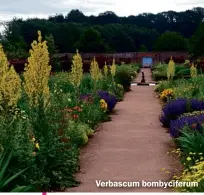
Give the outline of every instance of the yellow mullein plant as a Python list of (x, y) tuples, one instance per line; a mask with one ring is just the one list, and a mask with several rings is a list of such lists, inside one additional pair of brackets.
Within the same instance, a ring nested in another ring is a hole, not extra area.
[(94, 81), (98, 81), (99, 77), (99, 74), (100, 72), (98, 64), (95, 58), (95, 56), (92, 62), (91, 61), (90, 72), (91, 76)]
[(48, 84), (51, 68), (49, 64), (49, 55), (48, 48), (46, 42), (47, 41), (42, 41), (42, 36), (40, 31), (38, 31), (38, 43), (37, 41), (33, 41), (31, 45), (32, 49), (30, 49), (30, 57), (28, 58), (28, 62), (25, 66), (24, 79), (25, 79), (24, 84), (24, 88), (29, 100), (29, 104), (34, 107), (39, 105), (39, 101), (42, 97), (43, 99), (44, 107), (49, 101), (50, 93)]
[(173, 79), (175, 72), (175, 64), (171, 56), (168, 66), (167, 71), (167, 76), (168, 80)]
[(105, 76), (109, 75), (108, 74), (108, 66), (106, 65), (106, 61), (103, 69), (103, 71)]
[(193, 63), (190, 69), (190, 73), (192, 78), (196, 77), (197, 75), (197, 69), (195, 65)]
[(97, 81), (99, 80), (100, 76), (100, 70), (97, 62), (95, 58), (95, 56), (92, 62), (91, 61), (90, 72), (91, 76), (94, 81), (94, 93), (95, 93)]
[(83, 65), (82, 58), (77, 49), (75, 56), (74, 54), (72, 62), (71, 77), (71, 81), (74, 86), (79, 87), (80, 84), (83, 76)]
[(114, 77), (116, 73), (116, 69), (115, 60), (114, 58), (111, 66), (111, 73), (112, 77)]
[(21, 80), (19, 76), (16, 72), (13, 66), (10, 67), (9, 63), (3, 49), (2, 45), (0, 43), (0, 102), (1, 106), (6, 107), (15, 107), (18, 101), (21, 96)]

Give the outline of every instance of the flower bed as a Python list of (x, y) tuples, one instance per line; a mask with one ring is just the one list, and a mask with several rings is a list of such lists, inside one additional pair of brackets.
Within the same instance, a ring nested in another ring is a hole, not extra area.
[(166, 103), (162, 110), (160, 120), (164, 127), (168, 127), (171, 136), (175, 142), (177, 147), (180, 147), (176, 151), (179, 157), (184, 168), (183, 172), (180, 175), (174, 176), (172, 181), (191, 182), (199, 182), (199, 185), (194, 187), (175, 187), (174, 190), (180, 192), (204, 192), (204, 180), (203, 173), (204, 153), (203, 155), (204, 147), (204, 103), (203, 96), (204, 98), (203, 88), (204, 84), (204, 79), (203, 75), (197, 75), (197, 71), (193, 65), (191, 71), (191, 78), (187, 80), (185, 79), (163, 81), (156, 87), (156, 91), (160, 93), (160, 98)]
[(184, 98), (180, 98), (182, 99), (178, 99), (171, 101), (165, 105), (163, 109), (162, 108), (162, 113), (160, 119), (161, 123), (162, 121), (163, 126), (168, 127), (171, 121), (171, 120), (175, 120), (181, 115), (188, 112), (204, 110), (204, 101), (196, 100), (197, 99), (188, 100)]
[[(118, 100), (122, 100), (125, 92), (122, 84), (117, 82), (115, 78), (118, 67), (112, 58), (112, 65), (106, 67), (106, 71), (100, 69), (95, 57), (91, 62), (89, 74), (84, 74), (82, 57), (77, 51), (73, 58), (71, 72), (60, 72), (55, 74), (51, 74), (51, 67), (49, 64), (49, 56), (46, 44), (42, 39), (41, 33), (38, 31), (38, 41), (33, 42), (28, 60), (28, 64), (21, 77), (17, 74), (12, 66), (10, 68), (2, 47), (0, 45), (1, 74), (0, 81), (0, 107), (1, 111), (0, 116), (0, 165), (1, 169), (0, 188), (0, 192), (23, 191), (63, 191), (67, 188), (76, 186), (80, 184), (74, 176), (79, 170), (79, 156), (81, 147), (88, 143), (90, 137), (94, 135), (95, 129), (100, 122), (110, 120), (109, 112), (112, 112)], [(135, 74), (133, 67), (138, 71), (138, 66), (130, 66), (127, 76), (129, 80), (131, 74)], [(116, 78), (121, 81), (119, 74)]]

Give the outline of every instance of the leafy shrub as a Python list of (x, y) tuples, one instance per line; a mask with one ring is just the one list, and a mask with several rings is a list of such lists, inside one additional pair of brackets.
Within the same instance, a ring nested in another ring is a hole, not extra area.
[(91, 128), (95, 128), (97, 124), (99, 124), (101, 122), (110, 120), (110, 118), (107, 114), (107, 113), (102, 111), (100, 108), (100, 99), (97, 97), (93, 97), (93, 95), (91, 94), (84, 94), (86, 95), (81, 95), (80, 98), (83, 102), (84, 100), (83, 107), (83, 111), (80, 115), (80, 121), (84, 123), (89, 124), (89, 125)]
[[(153, 79), (156, 81), (162, 80), (166, 80), (167, 78), (167, 70), (168, 64), (157, 64), (159, 65), (155, 65), (152, 70)], [(180, 65), (176, 64), (175, 67), (175, 74), (174, 78), (176, 79), (188, 76), (190, 77), (190, 67), (185, 66), (181, 64)]]
[(167, 78), (167, 72), (168, 64), (159, 64), (153, 67), (153, 69), (152, 74), (153, 78), (155, 81), (162, 80), (166, 80)]
[[(61, 105), (63, 97), (61, 94), (55, 93), (55, 95), (51, 96), (51, 100), (52, 104), (44, 110), (42, 106), (34, 109), (27, 105), (25, 111), (27, 117), (23, 116), (16, 117), (16, 120), (4, 129), (1, 122), (0, 128), (3, 141), (1, 139), (1, 144), (4, 149), (14, 148), (15, 150), (11, 168), (11, 174), (14, 174), (27, 167), (30, 168), (18, 178), (18, 184), (31, 184), (37, 188), (37, 191), (63, 190), (64, 188), (78, 185), (78, 183), (74, 177), (74, 173), (78, 170), (79, 152), (76, 146), (69, 142), (64, 142), (67, 138), (65, 133), (67, 130), (67, 120), (65, 120), (62, 112), (61, 111)], [(9, 138), (5, 139), (6, 134)]]
[[(196, 131), (192, 128), (192, 124), (189, 128), (189, 126), (186, 126), (180, 130), (180, 137), (176, 138), (175, 141), (179, 147), (183, 152), (187, 154), (192, 153), (203, 153), (204, 149), (204, 139), (203, 130), (202, 132)], [(195, 126), (194, 124), (193, 126)]]
[(119, 84), (116, 84), (109, 89), (109, 90), (114, 93), (114, 94), (116, 97), (118, 101), (122, 101), (124, 96), (124, 92), (125, 94), (123, 86)]
[(155, 87), (155, 91), (160, 93), (164, 91), (166, 89), (173, 88), (175, 86), (174, 81), (170, 80), (171, 81), (159, 81), (158, 85)]
[(73, 121), (70, 121), (69, 124), (68, 129), (67, 136), (70, 137), (70, 140), (72, 143), (77, 145), (77, 147), (80, 147), (86, 144), (87, 144), (88, 140), (88, 137), (92, 135), (93, 135), (94, 131), (91, 129), (90, 129), (89, 125), (82, 123), (78, 123), (77, 121), (77, 123)]
[[(1, 166), (0, 175), (0, 191), (3, 192), (27, 192), (32, 190), (32, 191), (34, 190), (33, 186), (16, 186), (15, 183), (16, 183), (15, 180), (19, 178), (19, 176), (23, 174), (28, 168), (26, 168), (18, 172), (13, 175), (12, 176), (9, 172), (9, 166), (11, 165), (11, 161), (13, 156), (13, 152), (9, 152), (11, 153), (5, 152), (5, 151), (0, 153), (0, 168)], [(12, 186), (14, 188), (11, 190)]]
[(122, 85), (125, 91), (129, 91), (130, 89), (131, 82), (132, 78), (131, 79), (132, 74), (129, 69), (125, 66), (121, 65), (123, 66), (117, 67), (115, 78), (116, 83)]
[(75, 91), (74, 87), (71, 83), (70, 81), (70, 77), (68, 73), (66, 72), (62, 72), (55, 74), (56, 75), (50, 77), (49, 82), (49, 87), (51, 91), (54, 91), (56, 87), (58, 90), (61, 89), (63, 93), (73, 93)]
[(184, 76), (189, 76), (190, 78), (190, 67), (186, 67), (182, 65), (177, 65), (175, 68), (175, 74), (177, 78), (180, 78)]
[(83, 75), (83, 76), (80, 86), (80, 93), (82, 94), (91, 93), (93, 91), (94, 87), (93, 79), (91, 78), (90, 74), (87, 74)]

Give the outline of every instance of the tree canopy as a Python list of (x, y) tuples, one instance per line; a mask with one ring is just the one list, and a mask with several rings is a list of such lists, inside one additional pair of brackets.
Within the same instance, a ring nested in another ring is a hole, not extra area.
[(180, 34), (176, 32), (172, 32), (168, 31), (164, 33), (157, 39), (157, 40), (155, 44), (155, 50), (158, 51), (186, 51), (188, 48), (187, 40)]
[(51, 16), (47, 19), (39, 19), (35, 18), (23, 20), (21, 19), (14, 19), (6, 24), (4, 33), (1, 41), (7, 52), (13, 53), (17, 53), (29, 50), (31, 42), (36, 39), (36, 33), (39, 29), (42, 33), (42, 36), (48, 35), (53, 36), (54, 41), (59, 53), (71, 52), (75, 52), (77, 47), (82, 52), (129, 52), (158, 50), (167, 51), (171, 50), (180, 51), (188, 51), (188, 44), (187, 40), (190, 40), (190, 48), (192, 52), (195, 51), (196, 53), (203, 52), (202, 45), (198, 46), (201, 40), (203, 44), (203, 33), (202, 26), (198, 29), (204, 18), (204, 8), (199, 7), (182, 12), (169, 11), (156, 14), (146, 13), (140, 14), (136, 16), (120, 17), (113, 12), (107, 11), (96, 16), (85, 16), (80, 10), (72, 10), (66, 15), (59, 14)]

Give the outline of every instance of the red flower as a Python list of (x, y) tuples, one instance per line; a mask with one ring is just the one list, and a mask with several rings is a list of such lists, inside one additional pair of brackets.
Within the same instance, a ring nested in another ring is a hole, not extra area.
[(80, 117), (76, 114), (74, 114), (73, 117), (74, 119), (78, 119)]
[(193, 125), (192, 123), (192, 128), (195, 129), (196, 129), (197, 125), (195, 122)]

